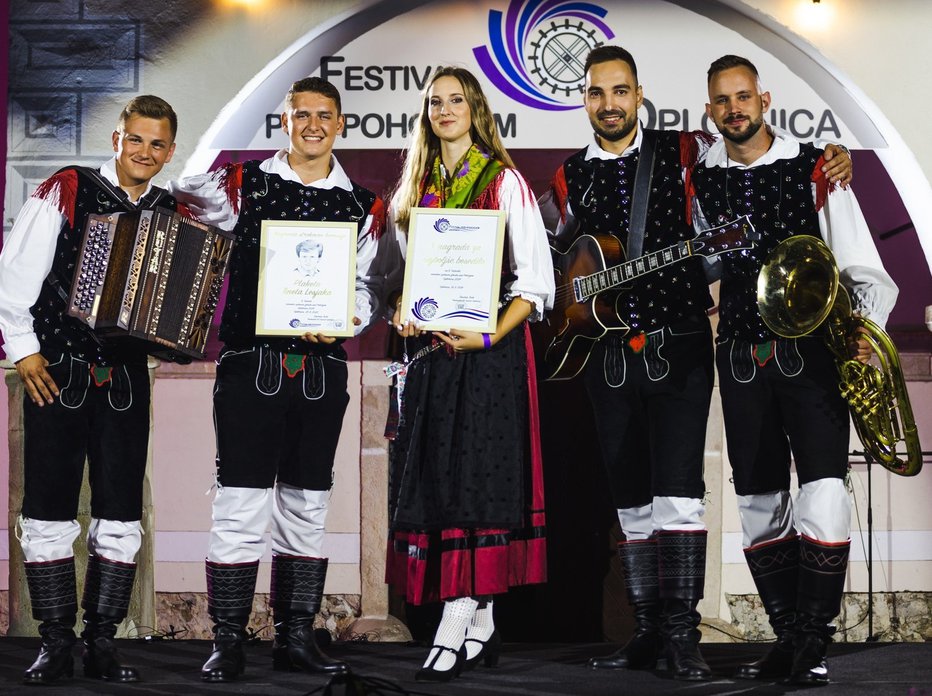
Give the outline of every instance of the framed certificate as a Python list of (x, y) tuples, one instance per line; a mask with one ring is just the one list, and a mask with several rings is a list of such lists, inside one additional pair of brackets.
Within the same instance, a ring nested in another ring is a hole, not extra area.
[(354, 326), (357, 224), (353, 222), (323, 222), (263, 220), (261, 226), (256, 334), (260, 336), (298, 336), (308, 332), (337, 337), (352, 337)]
[(416, 321), (423, 329), (444, 330), (453, 329), (494, 333), (496, 329), (505, 223), (504, 211), (460, 209), (412, 208), (408, 231), (406, 268), (402, 298), (402, 321)]

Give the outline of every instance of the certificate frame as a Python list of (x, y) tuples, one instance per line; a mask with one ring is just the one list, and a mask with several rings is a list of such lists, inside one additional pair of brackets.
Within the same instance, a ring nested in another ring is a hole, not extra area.
[(408, 230), (405, 273), (402, 297), (402, 320), (416, 322), (422, 329), (446, 331), (451, 329), (495, 333), (497, 326), (502, 257), (505, 232), (505, 212), (497, 210), (426, 208), (411, 208)]
[(256, 336), (300, 336), (309, 332), (338, 338), (353, 337), (354, 331), (357, 226), (356, 222), (328, 221), (262, 220), (260, 232), (259, 271), (256, 316)]

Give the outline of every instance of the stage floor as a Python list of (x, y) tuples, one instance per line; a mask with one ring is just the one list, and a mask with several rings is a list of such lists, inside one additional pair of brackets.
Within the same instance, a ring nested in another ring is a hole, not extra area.
[[(81, 677), (79, 651), (76, 647), (76, 678), (56, 686), (47, 693), (66, 694), (323, 694), (339, 696), (346, 694), (404, 694), (470, 696), (564, 696), (648, 696), (674, 694), (701, 696), (736, 694), (771, 695), (808, 691), (824, 696), (932, 696), (932, 643), (839, 644), (831, 646), (829, 666), (833, 684), (814, 691), (781, 685), (732, 680), (729, 676), (737, 664), (762, 653), (762, 646), (727, 644), (702, 644), (702, 650), (714, 673), (713, 681), (702, 683), (677, 682), (661, 671), (592, 671), (584, 666), (590, 656), (610, 653), (614, 646), (606, 644), (506, 644), (497, 669), (478, 668), (447, 684), (419, 684), (412, 678), (426, 652), (423, 646), (381, 643), (333, 644), (326, 652), (349, 662), (360, 679), (372, 678), (366, 691), (348, 691), (343, 685), (326, 689), (326, 677), (271, 671), (270, 642), (249, 644), (247, 673), (240, 682), (209, 685), (199, 680), (199, 668), (209, 652), (209, 642), (176, 640), (152, 642), (121, 640), (119, 646), (128, 663), (138, 668), (144, 681), (135, 684), (113, 685)], [(21, 674), (36, 656), (38, 638), (0, 638), (0, 694), (36, 694), (42, 691), (21, 684)]]

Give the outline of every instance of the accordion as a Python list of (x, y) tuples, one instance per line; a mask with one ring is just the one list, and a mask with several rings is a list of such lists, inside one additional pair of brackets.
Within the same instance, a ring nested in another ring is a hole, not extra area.
[(196, 358), (204, 358), (208, 333), (218, 302), (224, 274), (234, 242), (234, 235), (163, 208), (149, 210), (88, 215), (68, 303), (68, 314), (83, 322), (97, 334), (108, 338), (126, 336), (147, 341), (149, 353), (175, 361), (180, 355)]

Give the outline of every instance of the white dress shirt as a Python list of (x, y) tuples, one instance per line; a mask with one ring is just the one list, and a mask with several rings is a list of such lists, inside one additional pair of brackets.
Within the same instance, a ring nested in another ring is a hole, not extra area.
[[(836, 186), (828, 195), (818, 215), (821, 236), (832, 252), (837, 263), (841, 282), (850, 293), (853, 311), (884, 327), (897, 298), (898, 288), (884, 268), (875, 244), (853, 191)], [(800, 150), (800, 143), (783, 132), (774, 130), (774, 142), (769, 150), (751, 164), (744, 165), (729, 158), (723, 141), (719, 140), (710, 148), (703, 163), (696, 166), (743, 169), (748, 169), (796, 157)], [(708, 225), (697, 202), (694, 220), (697, 227), (702, 228)], [(815, 198), (815, 182), (811, 190)]]
[[(3, 348), (9, 360), (16, 362), (41, 350), (33, 326), (33, 318), (29, 310), (37, 300), (43, 283), (51, 269), (60, 232), (68, 219), (58, 208), (59, 201), (57, 189), (53, 189), (48, 198), (30, 197), (24, 205), (7, 235), (0, 256), (0, 331), (3, 335)], [(103, 177), (116, 187), (120, 187), (114, 158), (102, 165), (99, 170)], [(151, 191), (151, 180), (140, 200)]]

